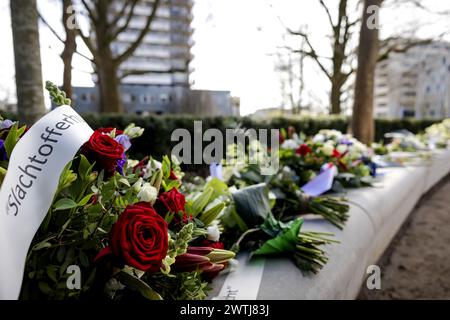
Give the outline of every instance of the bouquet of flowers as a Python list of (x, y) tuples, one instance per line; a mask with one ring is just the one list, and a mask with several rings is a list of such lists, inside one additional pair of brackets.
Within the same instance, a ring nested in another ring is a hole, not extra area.
[(334, 182), (332, 190), (340, 192), (346, 187), (355, 187), (370, 186), (372, 182), (372, 177), (376, 175), (376, 166), (371, 160), (373, 154), (372, 150), (348, 134), (345, 135), (336, 130), (322, 130), (311, 139), (301, 138), (291, 129), (287, 132), (289, 134), (282, 144), (280, 154), (280, 160), (282, 164), (287, 166), (291, 169), (298, 175), (301, 186), (311, 180), (327, 166), (331, 166), (335, 167), (336, 176)]
[[(21, 294), (21, 299), (104, 299), (123, 300), (140, 298), (155, 299), (205, 299), (208, 286), (208, 282), (226, 267), (235, 254), (225, 249), (219, 239), (208, 240), (208, 231), (216, 217), (223, 209), (224, 203), (209, 203), (214, 199), (190, 199), (181, 192), (182, 174), (176, 160), (164, 157), (160, 163), (150, 157), (137, 161), (128, 158), (127, 152), (132, 145), (132, 140), (140, 136), (144, 130), (131, 124), (124, 131), (114, 128), (101, 128), (96, 130), (62, 172), (53, 202), (30, 247), (26, 260), (24, 279)], [(0, 165), (0, 177), (4, 177), (8, 167), (8, 158), (16, 143), (27, 130), (5, 119), (1, 124)], [(83, 281), (78, 291), (68, 288), (68, 267), (79, 268)], [(56, 104), (66, 102), (65, 95), (49, 82), (47, 86)]]
[(440, 123), (434, 124), (429, 127), (425, 129), (425, 133), (421, 136), (422, 140), (426, 143), (431, 147), (443, 148), (447, 148), (449, 146), (450, 136), (450, 119), (445, 119)]
[[(216, 221), (211, 224), (215, 227), (208, 227), (208, 239), (214, 240), (212, 235), (220, 236), (225, 246), (236, 252), (243, 250), (251, 250), (251, 256), (286, 256), (291, 257), (298, 267), (304, 272), (310, 272), (317, 273), (327, 261), (326, 253), (320, 246), (336, 242), (329, 233), (309, 232), (301, 230), (303, 219), (297, 215), (286, 217), (282, 220), (274, 215), (273, 208), (275, 201), (271, 198), (267, 184), (263, 183), (248, 186), (238, 189), (234, 186), (229, 187), (225, 182), (215, 177), (209, 177), (207, 182), (200, 179), (193, 183), (184, 185), (194, 196), (195, 201), (201, 199), (205, 202), (214, 198), (209, 207), (216, 203), (224, 203), (223, 210), (220, 214), (216, 216)], [(213, 210), (207, 207), (206, 212)]]

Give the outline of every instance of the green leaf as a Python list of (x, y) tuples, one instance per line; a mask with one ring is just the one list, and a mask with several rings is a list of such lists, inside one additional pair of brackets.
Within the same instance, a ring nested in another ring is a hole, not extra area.
[(210, 198), (210, 201), (214, 200), (218, 197), (224, 195), (228, 195), (229, 193), (228, 187), (226, 183), (221, 180), (217, 178), (213, 178), (209, 181), (208, 181), (205, 187), (207, 188), (211, 188), (213, 189), (213, 193)]
[(54, 206), (54, 211), (56, 211), (70, 209), (74, 208), (78, 206), (76, 202), (71, 199), (67, 198), (64, 198), (57, 201)]
[(287, 252), (295, 252), (299, 234), (303, 221), (303, 219), (299, 218), (294, 221), (288, 229), (281, 234), (274, 238), (267, 241), (258, 249), (252, 254), (256, 255), (270, 255), (279, 254)]
[(57, 280), (55, 266), (49, 265), (48, 267), (47, 265), (46, 271), (49, 278), (56, 283), (58, 282), (58, 278)]
[(203, 211), (203, 210), (210, 201), (212, 195), (213, 195), (214, 191), (212, 188), (208, 187), (204, 189), (202, 193), (194, 198), (192, 202), (192, 213), (193, 217), (196, 217), (199, 213)]
[(79, 163), (78, 172), (83, 179), (89, 175), (91, 170), (91, 166), (89, 162), (86, 157), (82, 154), (81, 153)]
[(95, 193), (91, 193), (85, 196), (78, 202), (77, 206), (79, 207), (83, 206), (91, 199), (94, 194)]
[(26, 126), (22, 126), (21, 128), (18, 128), (18, 124), (16, 121), (10, 129), (8, 135), (5, 140), (4, 145), (5, 149), (7, 153), (8, 157), (11, 157), (11, 153), (21, 136), (24, 132), (26, 128)]
[(43, 241), (35, 245), (32, 250), (35, 251), (36, 251), (46, 248), (51, 247), (51, 243), (50, 243), (46, 240), (44, 241)]
[(122, 271), (115, 275), (115, 276), (118, 280), (131, 289), (137, 290), (146, 298), (150, 300), (162, 300), (162, 297), (155, 291), (146, 283), (140, 279), (131, 275), (130, 274), (123, 271)]
[(170, 159), (166, 156), (164, 156), (162, 160), (162, 168), (163, 176), (165, 179), (169, 178), (171, 169), (171, 164)]
[(45, 294), (47, 295), (51, 295), (53, 292), (53, 291), (47, 283), (41, 281), (41, 282), (38, 283), (38, 286), (41, 291)]
[(254, 185), (240, 189), (232, 193), (237, 213), (249, 228), (259, 225), (264, 222), (271, 214), (270, 203), (268, 193), (268, 189), (265, 183)]
[(61, 246), (61, 248), (60, 246), (57, 252), (57, 256), (56, 257), (58, 262), (61, 263), (63, 262), (65, 255), (66, 252), (65, 247)]
[(118, 182), (120, 182), (128, 187), (132, 187), (131, 186), (129, 182), (126, 178), (122, 178), (118, 180), (120, 181)]
[(224, 209), (225, 205), (225, 203), (224, 202), (220, 202), (208, 210), (203, 212), (199, 218), (199, 220), (203, 222), (205, 226), (207, 226), (212, 223), (222, 211)]

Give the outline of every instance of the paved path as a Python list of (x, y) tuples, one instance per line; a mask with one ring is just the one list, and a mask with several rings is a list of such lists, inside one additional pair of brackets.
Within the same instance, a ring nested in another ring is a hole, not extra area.
[(422, 198), (403, 227), (378, 263), (381, 268), (381, 290), (369, 290), (364, 286), (359, 295), (359, 299), (450, 299), (450, 176), (448, 176)]

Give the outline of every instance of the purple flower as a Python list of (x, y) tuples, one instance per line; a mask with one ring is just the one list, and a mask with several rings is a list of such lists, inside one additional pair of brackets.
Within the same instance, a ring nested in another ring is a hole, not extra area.
[(3, 121), (0, 121), (0, 130), (7, 129), (11, 127), (14, 123), (14, 122), (8, 119), (7, 119)]
[(126, 152), (131, 146), (131, 143), (130, 139), (127, 135), (123, 134), (122, 134), (115, 136), (115, 140), (121, 144), (124, 148)]
[(342, 138), (341, 140), (340, 138), (339, 144), (348, 145), (353, 145), (353, 142), (346, 138)]
[(4, 142), (1, 138), (0, 140), (0, 161), (7, 160), (8, 158), (6, 150), (4, 144)]
[(122, 176), (123, 174), (123, 168), (127, 160), (126, 155), (124, 152), (121, 160), (118, 160), (117, 165), (117, 170)]

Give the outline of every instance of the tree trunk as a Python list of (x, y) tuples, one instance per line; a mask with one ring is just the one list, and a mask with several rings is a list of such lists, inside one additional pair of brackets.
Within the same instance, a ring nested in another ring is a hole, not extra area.
[(330, 97), (331, 114), (340, 114), (341, 112), (341, 108), (340, 104), (342, 84), (341, 86), (337, 81), (333, 81), (332, 84), (331, 92)]
[(40, 51), (39, 39), (38, 18), (36, 0), (11, 0), (10, 4), (14, 51), (16, 80), (17, 100), (19, 116), (19, 120), (30, 125), (44, 115), (46, 111), (44, 101)]
[(117, 67), (111, 57), (104, 56), (100, 56), (100, 61), (97, 66), (98, 83), (100, 95), (100, 112), (105, 113), (120, 113), (124, 112), (120, 94), (120, 83), (117, 77)]
[[(368, 7), (376, 5), (380, 8), (382, 0), (364, 0), (364, 7), (363, 16), (361, 27), (358, 54), (358, 66), (355, 85), (355, 92), (352, 121), (352, 131), (355, 137), (364, 143), (368, 144), (372, 142), (374, 138), (374, 124), (373, 115), (374, 85), (375, 69), (377, 60), (379, 43), (379, 32), (377, 27), (369, 28), (368, 22), (372, 14), (367, 12)], [(377, 9), (375, 14), (379, 14)]]
[(111, 2), (105, 0), (99, 2), (97, 6), (97, 14), (99, 18), (95, 22), (95, 29), (97, 53), (95, 60), (97, 71), (99, 92), (100, 94), (100, 113), (123, 113), (124, 111), (122, 104), (120, 92), (120, 82), (117, 75), (118, 67), (119, 66), (115, 60), (108, 39), (110, 35), (109, 31), (108, 16), (110, 9)]
[(63, 15), (62, 20), (66, 36), (64, 47), (61, 57), (63, 61), (64, 66), (63, 77), (63, 84), (62, 89), (66, 94), (68, 98), (72, 99), (73, 92), (72, 89), (72, 59), (75, 52), (77, 48), (76, 39), (76, 29), (69, 26), (67, 22), (69, 18), (68, 8), (72, 5), (72, 0), (63, 0)]

